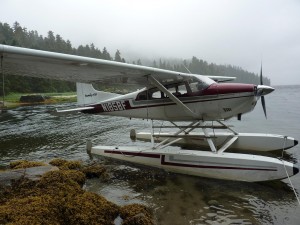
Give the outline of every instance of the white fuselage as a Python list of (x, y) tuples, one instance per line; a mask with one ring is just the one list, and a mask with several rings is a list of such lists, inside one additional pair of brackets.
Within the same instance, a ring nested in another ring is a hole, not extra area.
[(252, 111), (258, 99), (255, 94), (255, 85), (237, 84), (215, 84), (212, 85), (202, 92), (182, 95), (176, 97), (196, 115), (194, 116), (188, 113), (167, 97), (151, 98), (146, 99), (139, 97), (148, 90), (145, 89), (132, 93), (126, 95), (118, 96), (96, 104), (91, 104), (95, 108), (92, 110), (85, 110), (84, 113), (98, 113), (115, 116), (119, 116), (135, 118), (176, 121), (207, 120), (217, 120), (226, 119)]

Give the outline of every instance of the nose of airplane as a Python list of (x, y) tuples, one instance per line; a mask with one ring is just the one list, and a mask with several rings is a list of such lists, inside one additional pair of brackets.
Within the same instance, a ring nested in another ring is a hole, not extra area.
[(274, 91), (275, 89), (272, 87), (265, 85), (257, 85), (257, 95), (262, 96), (266, 95)]
[(257, 95), (259, 96), (263, 96), (268, 94), (274, 91), (275, 89), (272, 87), (264, 85), (257, 85)]

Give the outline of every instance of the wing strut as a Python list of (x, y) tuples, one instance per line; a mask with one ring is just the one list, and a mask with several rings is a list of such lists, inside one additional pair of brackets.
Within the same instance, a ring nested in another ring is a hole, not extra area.
[(152, 84), (158, 88), (158, 89), (164, 93), (174, 102), (180, 107), (184, 110), (191, 116), (194, 118), (197, 118), (197, 115), (193, 112), (192, 112), (190, 108), (189, 108), (184, 104), (176, 97), (169, 91), (158, 81), (151, 75), (148, 75), (148, 78)]

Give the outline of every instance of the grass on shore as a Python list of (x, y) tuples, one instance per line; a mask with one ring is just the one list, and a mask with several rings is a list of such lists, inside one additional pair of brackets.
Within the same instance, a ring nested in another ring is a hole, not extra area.
[[(50, 98), (46, 98), (46, 101), (43, 103), (49, 103), (68, 102), (74, 102), (77, 100), (76, 97), (76, 92), (67, 92), (63, 93), (34, 93), (36, 94), (30, 93), (32, 94), (24, 93), (11, 93), (6, 96), (5, 97), (4, 99), (7, 106), (16, 105), (20, 104), (20, 102), (19, 101), (21, 96), (32, 95), (41, 95)], [(2, 98), (1, 96), (0, 101), (2, 101), (3, 97)]]

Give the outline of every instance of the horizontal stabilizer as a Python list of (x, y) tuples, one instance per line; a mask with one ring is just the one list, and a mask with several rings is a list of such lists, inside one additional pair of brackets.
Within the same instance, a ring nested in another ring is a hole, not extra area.
[(54, 114), (71, 114), (83, 111), (84, 110), (90, 110), (95, 108), (93, 107), (78, 107), (80, 108), (75, 108), (71, 109), (59, 110), (57, 108)]

